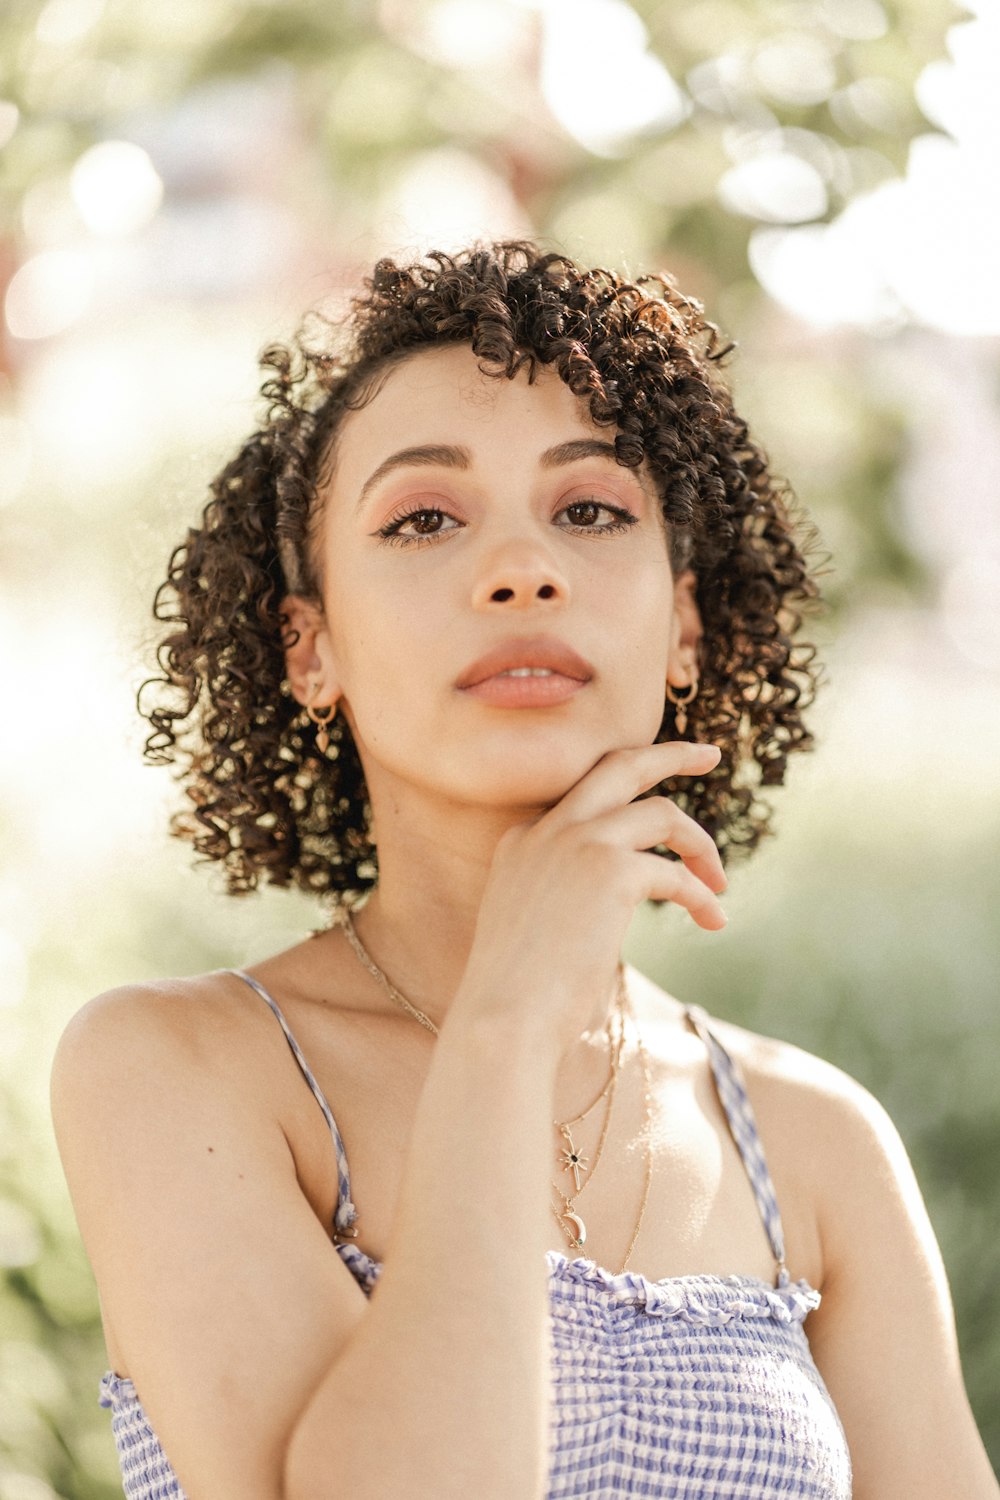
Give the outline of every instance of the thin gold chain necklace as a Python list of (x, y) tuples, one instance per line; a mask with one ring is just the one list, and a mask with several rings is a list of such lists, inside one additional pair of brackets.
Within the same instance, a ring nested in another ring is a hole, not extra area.
[[(570, 1248), (581, 1251), (588, 1237), (585, 1222), (575, 1208), (576, 1199), (589, 1183), (600, 1161), (609, 1130), (625, 1033), (625, 1007), (628, 1003), (619, 971), (616, 1014), (618, 1029), (617, 1038), (612, 1035), (610, 1018), (608, 1025), (609, 1046), (611, 1055), (609, 1080), (598, 1099), (592, 1105), (569, 1121), (552, 1123), (566, 1143), (559, 1156), (560, 1163), (574, 1178), (574, 1192), (568, 1195), (554, 1181), (551, 1186), (562, 1207), (552, 1206), (552, 1210), (565, 1234)], [(607, 1103), (594, 1157), (585, 1181), (581, 1185), (580, 1170), (588, 1165), (589, 1159), (580, 1152), (573, 1141), (571, 1127), (585, 1119), (599, 1100), (606, 1096)]]
[[(622, 1049), (625, 1043), (625, 1007), (628, 1003), (620, 970), (615, 995), (615, 1013), (607, 1019), (606, 1033), (609, 1056), (609, 1071), (606, 1084), (592, 1104), (567, 1121), (552, 1121), (565, 1143), (559, 1155), (559, 1165), (573, 1177), (573, 1194), (561, 1193), (553, 1181), (553, 1187), (568, 1209), (586, 1184), (580, 1184), (580, 1172), (588, 1172), (588, 1182), (597, 1170), (609, 1129), (619, 1072), (622, 1064)], [(607, 1103), (603, 1123), (594, 1154), (594, 1163), (580, 1151), (573, 1139), (573, 1126), (582, 1124), (606, 1097)], [(581, 1243), (572, 1238), (569, 1243), (579, 1250)], [(613, 1028), (612, 1022), (618, 1023), (618, 1036)]]
[[(601, 1157), (609, 1129), (611, 1112), (625, 1039), (626, 1017), (633, 1020), (643, 1081), (642, 1091), (646, 1156), (643, 1194), (637, 1219), (626, 1254), (617, 1274), (623, 1274), (634, 1249), (647, 1206), (652, 1177), (651, 1102), (648, 1057), (628, 1001), (623, 969), (619, 965), (615, 1013), (618, 1023), (617, 1038), (613, 1034), (611, 1016), (607, 1024), (610, 1058), (609, 1077), (600, 1093), (584, 1111), (564, 1122), (552, 1121), (566, 1144), (559, 1156), (559, 1164), (573, 1176), (575, 1190), (571, 1197), (564, 1194), (555, 1183), (550, 1184), (561, 1202), (561, 1207), (550, 1206), (572, 1249), (581, 1250), (586, 1241), (586, 1225), (573, 1206), (577, 1197), (589, 1183)], [(340, 906), (334, 913), (332, 925), (341, 927), (354, 954), (391, 1000), (434, 1036), (440, 1035), (438, 1026), (401, 993), (370, 955), (357, 934), (350, 911)], [(571, 1127), (582, 1122), (605, 1097), (608, 1103), (592, 1164), (576, 1147), (571, 1136)], [(589, 1166), (585, 1180), (581, 1182), (581, 1171)]]

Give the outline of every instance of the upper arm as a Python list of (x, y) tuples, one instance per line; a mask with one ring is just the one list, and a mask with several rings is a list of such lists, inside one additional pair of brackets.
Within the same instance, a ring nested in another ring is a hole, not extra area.
[(918, 1186), (900, 1137), (883, 1109), (858, 1085), (829, 1069), (835, 1083), (814, 1099), (809, 1130), (821, 1189), (818, 1206), (824, 1265), (823, 1302), (806, 1324), (813, 1353), (845, 1427), (854, 1465), (856, 1500), (935, 1500), (946, 1494), (960, 1494), (968, 1500), (995, 1500), (1000, 1493), (978, 1434), (965, 1394), (951, 1303), (943, 1263)]
[(74, 1208), (107, 1315), (149, 1418), (190, 1500), (279, 1500), (284, 1447), (316, 1384), (365, 1312), (365, 1298), (336, 1253), (297, 1182), (294, 1159), (276, 1114), (261, 1098), (260, 1080), (240, 1074), (239, 1053), (228, 1052), (193, 1028), (178, 1026), (174, 997), (146, 990), (125, 990), (97, 998), (72, 1019), (58, 1046), (52, 1076), (52, 1117)]

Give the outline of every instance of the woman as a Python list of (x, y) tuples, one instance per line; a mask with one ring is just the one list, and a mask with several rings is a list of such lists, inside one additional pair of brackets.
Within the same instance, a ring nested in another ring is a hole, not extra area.
[(320, 327), (292, 351), (270, 351), (267, 421), (219, 477), (201, 525), (175, 553), (158, 614), (171, 623), (149, 751), (185, 764), (190, 808), (176, 826), (244, 892), (263, 878), (332, 895), (334, 924), (253, 968), (118, 990), (85, 1005), (61, 1040), (53, 1077), (55, 1129), (99, 1290), (111, 1368), (104, 1381), (129, 1496), (199, 1500), (587, 1496), (849, 1496), (867, 1500), (986, 1500), (999, 1494), (964, 1394), (944, 1272), (905, 1154), (889, 1122), (865, 1091), (826, 1064), (688, 1009), (618, 962), (621, 941), (640, 901), (672, 901), (709, 933), (723, 926), (724, 856), (751, 850), (767, 826), (756, 785), (781, 783), (789, 754), (811, 743), (801, 719), (815, 676), (795, 611), (815, 594), (786, 503), (720, 379), (715, 331), (666, 278), (633, 285), (523, 245), (499, 245), (404, 268), (383, 260), (355, 305), (346, 349)]

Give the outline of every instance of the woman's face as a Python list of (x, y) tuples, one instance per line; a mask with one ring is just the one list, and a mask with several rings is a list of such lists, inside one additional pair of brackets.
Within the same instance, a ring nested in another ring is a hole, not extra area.
[(551, 805), (609, 749), (652, 743), (661, 724), (669, 664), (691, 659), (697, 619), (687, 576), (675, 592), (657, 496), (647, 475), (616, 464), (612, 445), (616, 429), (595, 427), (582, 404), (552, 370), (542, 369), (535, 381), (485, 377), (465, 345), (419, 352), (392, 368), (369, 404), (347, 416), (338, 435), (321, 532), (324, 620), (315, 647), (323, 667), (324, 703), (335, 693), (355, 735), (376, 813), (384, 796), (399, 798), (407, 787), (458, 804), (529, 809)]

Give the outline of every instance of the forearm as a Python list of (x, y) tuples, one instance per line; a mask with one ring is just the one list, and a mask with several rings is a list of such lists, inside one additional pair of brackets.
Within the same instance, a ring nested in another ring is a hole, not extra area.
[(547, 1243), (553, 1082), (558, 1059), (547, 1045), (502, 1019), (482, 1020), (453, 1015), (441, 1032), (418, 1109), (392, 1238), (368, 1312), (328, 1372), (294, 1430), (286, 1467), (287, 1500), (377, 1500), (404, 1493), (409, 1499), (529, 1500), (543, 1491), (547, 1434), (547, 1289), (543, 1254)]

